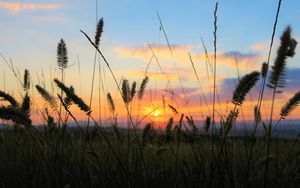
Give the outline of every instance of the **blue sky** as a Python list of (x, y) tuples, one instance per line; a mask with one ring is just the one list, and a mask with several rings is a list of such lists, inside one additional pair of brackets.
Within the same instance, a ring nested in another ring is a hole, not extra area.
[[(54, 78), (58, 75), (58, 71), (54, 71), (56, 67), (56, 47), (58, 42), (62, 37), (66, 41), (69, 53), (69, 64), (77, 63), (77, 56), (79, 56), (81, 65), (81, 78), (82, 86), (82, 91), (89, 91), (94, 54), (93, 50), (79, 30), (83, 30), (93, 37), (96, 26), (96, 8), (98, 12), (98, 17), (104, 17), (104, 32), (101, 41), (101, 48), (119, 79), (123, 76), (131, 80), (139, 80), (143, 79), (143, 73), (151, 56), (147, 45), (147, 41), (152, 45), (165, 70), (173, 79), (174, 87), (180, 87), (172, 63), (176, 61), (186, 88), (195, 88), (196, 80), (190, 76), (192, 71), (187, 54), (190, 51), (200, 73), (205, 73), (203, 62), (203, 48), (201, 44), (201, 37), (203, 38), (210, 55), (213, 48), (213, 12), (216, 1), (206, 0), (189, 0), (185, 1), (173, 0), (98, 0), (98, 8), (95, 0), (86, 1), (80, 0), (25, 1), (0, 1), (0, 41), (1, 45), (0, 51), (7, 58), (11, 57), (15, 66), (22, 72), (26, 67), (30, 70), (33, 78), (33, 82), (37, 83), (37, 77), (41, 75), (42, 69), (47, 80), (47, 86), (50, 87), (49, 75), (51, 66)], [(242, 75), (254, 69), (260, 69), (260, 65), (266, 58), (277, 6), (277, 0), (219, 0), (217, 44), (219, 63), (218, 71), (220, 88), (225, 88), (226, 79), (237, 78), (234, 57), (238, 58)], [(291, 25), (294, 38), (299, 41), (300, 37), (300, 0), (283, 0), (277, 28), (271, 62), (274, 58), (279, 41), (279, 36), (287, 25)], [(0, 72), (6, 72), (6, 88), (11, 91), (18, 87), (13, 75), (1, 59)], [(175, 53), (175, 60), (170, 56), (163, 33), (159, 29), (160, 25), (156, 12), (160, 14), (162, 20), (169, 39)], [(149, 71), (154, 77), (155, 82), (150, 83), (150, 87), (158, 89), (164, 88), (164, 83), (159, 75), (158, 67), (153, 65)], [(77, 64), (67, 69), (67, 82), (74, 85), (79, 83)], [(288, 64), (289, 68), (300, 68), (299, 47), (294, 58), (289, 60)], [(107, 75), (105, 86), (106, 90), (117, 90), (111, 84), (111, 78)], [(201, 77), (204, 87), (209, 86), (204, 76)], [(1, 77), (0, 89), (4, 87), (4, 81)], [(89, 96), (88, 92), (83, 92), (83, 96)]]
[[(134, 47), (142, 44), (148, 41), (156, 44), (159, 40), (159, 23), (156, 14), (156, 10), (160, 14), (171, 43), (180, 45), (193, 44), (195, 45), (200, 44), (200, 37), (203, 37), (209, 49), (212, 49), (213, 13), (215, 1), (175, 1), (167, 0), (161, 1), (119, 0), (98, 0), (98, 11), (99, 17), (104, 17), (105, 23), (103, 38), (103, 47), (109, 51), (116, 47)], [(32, 58), (31, 54), (42, 53), (47, 53), (52, 52), (57, 42), (60, 38), (64, 38), (70, 46), (70, 50), (74, 47), (73, 53), (80, 53), (82, 46), (85, 42), (78, 29), (82, 29), (93, 35), (94, 33), (96, 19), (95, 6), (95, 1), (78, 1), (0, 1), (10, 3), (57, 4), (62, 5), (57, 8), (49, 10), (45, 9), (28, 10), (24, 9), (14, 12), (5, 7), (0, 8), (0, 17), (2, 32), (1, 42), (3, 47), (2, 52), (9, 56), (16, 58), (21, 55), (26, 54)], [(240, 51), (245, 53), (249, 52), (249, 47), (257, 43), (268, 42), (271, 34), (273, 22), (278, 1), (270, 0), (259, 1), (261, 0), (248, 1), (230, 0), (228, 1), (219, 1), (218, 20), (218, 48), (223, 51)], [(287, 24), (291, 24), (295, 36), (299, 36), (300, 30), (299, 24), (300, 20), (300, 16), (296, 13), (300, 6), (300, 2), (296, 0), (285, 0), (282, 5), (277, 32), (277, 37)], [(160, 43), (165, 42), (161, 36)], [(19, 45), (11, 45), (16, 42)], [(14, 62), (18, 64), (22, 62)]]

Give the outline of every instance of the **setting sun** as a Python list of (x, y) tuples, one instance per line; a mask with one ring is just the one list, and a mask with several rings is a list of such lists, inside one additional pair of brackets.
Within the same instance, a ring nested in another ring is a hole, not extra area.
[(153, 117), (157, 117), (161, 115), (161, 113), (159, 109), (157, 107), (156, 109), (152, 107), (145, 107), (144, 109), (144, 113), (145, 115), (149, 114), (147, 115), (152, 115)]
[(153, 115), (154, 117), (158, 117), (159, 116), (159, 112), (157, 110), (155, 111), (154, 111)]

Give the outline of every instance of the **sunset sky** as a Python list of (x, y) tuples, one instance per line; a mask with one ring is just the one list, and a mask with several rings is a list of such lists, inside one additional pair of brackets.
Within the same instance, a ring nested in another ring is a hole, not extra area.
[[(126, 77), (130, 82), (137, 81), (138, 86), (144, 77), (147, 65), (153, 54), (148, 44), (151, 46), (164, 73), (159, 68), (156, 61), (152, 58), (147, 74), (150, 80), (143, 100), (139, 102), (135, 100), (132, 105), (132, 110), (135, 118), (140, 104), (140, 118), (157, 108), (147, 119), (157, 121), (163, 121), (172, 116), (176, 117), (168, 107), (168, 103), (177, 108), (180, 113), (190, 114), (197, 119), (202, 119), (211, 114), (211, 102), (212, 80), (207, 79), (206, 58), (201, 40), (202, 37), (211, 58), (213, 51), (213, 13), (216, 1), (206, 0), (188, 0), (184, 1), (174, 0), (98, 0), (98, 7), (95, 0), (86, 1), (80, 0), (25, 0), (21, 1), (0, 1), (0, 51), (6, 59), (10, 58), (22, 77), (25, 68), (29, 69), (33, 85), (44, 82), (47, 90), (51, 91), (51, 79), (60, 76), (56, 59), (56, 50), (57, 44), (62, 37), (67, 44), (70, 67), (66, 71), (66, 85), (73, 85), (77, 94), (89, 103), (94, 56), (95, 51), (79, 30), (83, 30), (94, 39), (97, 19), (104, 17), (104, 30), (99, 47), (108, 60), (118, 80)], [(237, 80), (237, 71), (236, 60), (238, 65), (240, 77), (254, 70), (260, 70), (261, 63), (267, 60), (267, 55), (277, 7), (277, 0), (220, 0), (218, 10), (217, 53), (217, 83), (220, 102), (217, 106), (218, 114), (225, 115), (232, 107), (231, 101), (232, 91)], [(99, 59), (97, 65), (93, 104), (92, 108), (95, 117), (99, 117), (99, 89), (101, 85), (101, 116), (104, 122), (112, 116), (107, 107), (106, 92), (112, 93), (117, 109), (118, 117), (124, 120), (126, 114), (115, 84), (103, 61)], [(280, 36), (287, 25), (292, 26), (292, 35), (299, 43), (300, 35), (300, 17), (299, 12), (300, 0), (283, 0), (278, 22), (271, 59), (271, 66), (275, 58)], [(299, 44), (294, 58), (288, 58), (287, 83), (283, 93), (277, 95), (275, 113), (277, 118), (281, 106), (296, 92), (300, 90), (300, 49)], [(20, 99), (23, 93), (18, 81), (3, 59), (0, 59), (0, 89), (12, 94)], [(251, 120), (253, 116), (253, 109), (257, 99), (257, 90), (253, 89), (248, 97), (241, 111), (239, 119)], [(34, 106), (42, 109), (46, 106), (36, 91), (32, 87), (31, 95), (34, 100)], [(263, 117), (268, 118), (270, 101), (270, 92), (268, 88), (262, 110)], [(172, 56), (164, 35), (161, 29), (157, 13), (160, 15), (173, 52)], [(201, 92), (187, 53), (191, 53), (201, 84)], [(170, 85), (175, 94), (173, 99), (168, 91), (166, 93), (167, 77), (170, 81)], [(300, 107), (291, 114), (290, 119), (300, 119)], [(41, 117), (32, 112), (37, 124), (43, 122)], [(187, 97), (188, 105), (186, 105), (183, 95), (183, 88)], [(99, 77), (98, 63), (101, 65), (101, 77)], [(209, 104), (205, 106), (202, 92)], [(85, 117), (74, 108), (74, 113), (79, 113), (81, 118)], [(162, 96), (164, 96), (166, 107), (164, 110)], [(200, 107), (199, 95), (203, 105)], [(256, 89), (260, 86), (258, 81)], [(80, 72), (78, 67), (80, 60)]]

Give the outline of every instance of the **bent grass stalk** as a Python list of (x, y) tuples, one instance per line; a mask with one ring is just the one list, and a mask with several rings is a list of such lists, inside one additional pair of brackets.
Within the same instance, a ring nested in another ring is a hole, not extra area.
[[(98, 50), (99, 46), (100, 40), (103, 30), (103, 24), (104, 26), (103, 18), (101, 18), (97, 24), (96, 32), (95, 37), (95, 46)], [(97, 50), (95, 50), (94, 57), (93, 69), (92, 78), (91, 88), (90, 97), (89, 106), (91, 109), (93, 97), (94, 84), (95, 76), (96, 67), (97, 55)], [(89, 128), (89, 121), (90, 117), (88, 115), (87, 126), (87, 132)], [(96, 12), (97, 10), (97, 5), (96, 7)]]
[(163, 25), (162, 21), (158, 12), (156, 12), (157, 14), (157, 16), (159, 20), (160, 26), (162, 30), (170, 52), (171, 56), (173, 60), (174, 68), (175, 68), (176, 74), (179, 80), (182, 93), (184, 97), (184, 102), (185, 100), (186, 107), (188, 111), (189, 115), (191, 115), (191, 114), (188, 101), (185, 90), (183, 86), (183, 82), (178, 70), (178, 68), (174, 55), (173, 51), (168, 38), (167, 34)]
[[(116, 86), (117, 86), (118, 91), (121, 96), (122, 96), (122, 92), (120, 88), (117, 80), (108, 62), (103, 54), (100, 50), (100, 49), (96, 47), (96, 46), (91, 40), (89, 37), (84, 31), (80, 30), (85, 36), (91, 44), (98, 52), (107, 66), (112, 76)], [(137, 141), (138, 146), (140, 154), (141, 154), (142, 161), (145, 168), (146, 175), (148, 184), (148, 186), (150, 185), (150, 181), (148, 172), (147, 167), (143, 153), (142, 147), (138, 137), (137, 132), (135, 126), (133, 126), (133, 127), (134, 134)], [(127, 113), (129, 117), (130, 123), (133, 125), (134, 125), (134, 123), (131, 115), (128, 106), (124, 103)]]

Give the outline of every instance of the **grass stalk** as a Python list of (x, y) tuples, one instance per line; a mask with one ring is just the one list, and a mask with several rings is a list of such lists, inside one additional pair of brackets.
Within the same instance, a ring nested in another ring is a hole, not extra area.
[[(96, 49), (107, 66), (112, 76), (119, 93), (122, 97), (122, 92), (120, 88), (117, 80), (108, 62), (103, 54), (96, 46), (91, 40), (86, 33), (81, 30), (81, 31), (85, 36), (94, 48), (96, 48)], [(134, 133), (137, 143), (142, 160), (143, 164), (145, 168), (146, 177), (147, 177), (148, 186), (151, 187), (150, 185), (151, 185), (150, 179), (147, 167), (144, 156), (141, 144), (137, 135), (137, 132), (135, 126), (133, 126), (133, 129)], [(129, 117), (129, 119), (132, 125), (134, 125), (132, 117), (130, 113), (130, 111), (127, 105), (124, 103), (127, 113)]]
[[(216, 52), (217, 50), (217, 17), (218, 3), (217, 1), (215, 5), (214, 16), (214, 33), (213, 31), (214, 39), (214, 54), (213, 71), (213, 101), (212, 118), (211, 135), (211, 156), (214, 156), (214, 138), (215, 120), (215, 108), (216, 90), (216, 82), (217, 60)], [(211, 178), (213, 181), (213, 167), (212, 165), (211, 174)], [(213, 164), (213, 159), (212, 157), (211, 161), (212, 159), (211, 164)], [(214, 182), (212, 182), (212, 187), (214, 186)]]
[[(267, 75), (268, 73), (268, 69), (270, 62), (270, 58), (271, 56), (274, 39), (275, 34), (276, 32), (277, 24), (281, 7), (282, 0), (279, 0), (278, 3), (276, 14), (273, 26), (272, 34), (271, 38), (270, 43), (266, 65), (267, 69), (266, 68), (265, 76), (263, 76), (263, 78), (258, 98), (257, 105), (256, 105), (258, 109), (257, 112), (258, 114), (261, 110), (261, 107), (263, 99), (265, 88)], [(250, 139), (252, 140), (251, 142), (250, 149), (246, 171), (245, 181), (244, 182), (246, 183), (249, 177), (250, 170), (251, 166), (253, 152), (255, 141), (256, 134), (258, 125), (258, 121), (257, 118), (254, 122), (254, 126), (253, 135), (254, 139)]]
[(183, 86), (183, 82), (178, 70), (177, 64), (175, 60), (174, 54), (172, 49), (166, 32), (164, 26), (160, 17), (159, 13), (157, 11), (157, 16), (159, 20), (160, 26), (162, 30), (170, 52), (171, 56), (173, 60), (173, 63), (175, 68), (176, 74), (180, 83), (181, 90), (184, 97), (184, 99), (188, 113), (189, 113), (190, 116), (191, 114), (188, 101), (185, 90)]
[[(191, 53), (188, 53), (190, 60), (191, 66), (192, 64), (193, 71), (198, 83), (198, 86), (200, 90), (200, 92), (202, 96), (208, 111), (209, 112), (210, 110), (206, 97), (204, 94), (200, 81), (200, 80), (195, 67), (194, 64), (194, 63), (190, 54)], [(202, 117), (204, 117), (202, 109), (202, 101), (200, 96), (199, 95), (201, 109)]]

